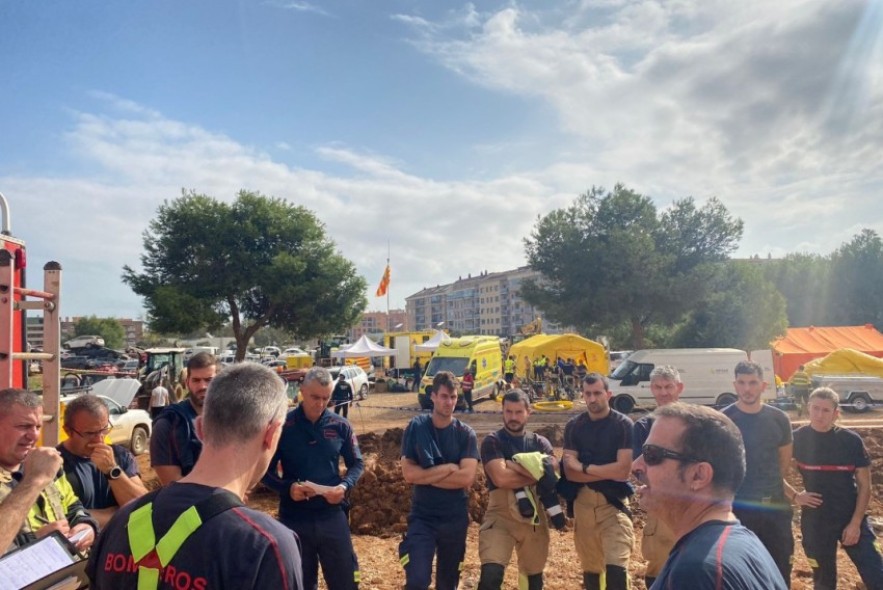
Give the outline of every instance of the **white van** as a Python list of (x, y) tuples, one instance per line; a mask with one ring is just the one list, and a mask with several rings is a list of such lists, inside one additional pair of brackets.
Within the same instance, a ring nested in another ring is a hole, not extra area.
[(748, 360), (748, 354), (743, 350), (724, 348), (698, 348), (694, 349), (650, 349), (633, 352), (610, 376), (610, 388), (613, 393), (612, 407), (623, 413), (631, 412), (635, 406), (654, 407), (656, 402), (650, 391), (650, 374), (656, 366), (672, 365), (677, 368), (685, 387), (680, 399), (685, 402), (701, 404), (728, 405), (736, 401), (733, 384), (735, 367), (738, 362)]

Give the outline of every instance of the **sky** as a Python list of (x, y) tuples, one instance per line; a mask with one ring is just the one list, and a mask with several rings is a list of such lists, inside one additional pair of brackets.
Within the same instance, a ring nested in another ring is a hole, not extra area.
[(230, 202), (242, 188), (281, 198), (314, 210), (338, 248), (368, 281), (368, 310), (386, 310), (386, 299), (373, 296), (390, 251), (392, 273), (389, 306), (402, 308), (411, 293), (471, 274), (508, 270), (526, 264), (524, 241), (540, 216), (567, 205), (594, 185), (611, 189), (618, 182), (651, 197), (660, 209), (688, 196), (700, 204), (715, 196), (746, 225), (736, 256), (781, 256), (794, 251), (828, 254), (866, 227), (883, 234), (883, 1), (879, 0), (558, 0), (452, 2), (447, 0), (129, 0), (125, 2), (0, 0), (0, 190), (10, 203), (11, 232), (28, 243), (29, 287), (42, 286), (41, 265), (55, 259), (63, 265), (62, 316), (144, 317), (142, 302), (120, 279), (124, 264), (139, 268), (143, 234), (161, 204), (191, 190)]

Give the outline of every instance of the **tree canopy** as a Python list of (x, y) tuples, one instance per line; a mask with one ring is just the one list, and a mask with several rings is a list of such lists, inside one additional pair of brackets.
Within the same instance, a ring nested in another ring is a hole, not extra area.
[(335, 245), (325, 234), (324, 226), (311, 211), (283, 200), (241, 190), (233, 203), (225, 203), (208, 196), (185, 191), (180, 198), (164, 202), (143, 234), (142, 272), (124, 266), (123, 280), (144, 299), (151, 329), (161, 332), (184, 332), (215, 329), (229, 322), (237, 342), (237, 360), (244, 358), (248, 341), (262, 328), (272, 326), (304, 339), (342, 331), (354, 323), (365, 308), (365, 280), (357, 274), (353, 264), (336, 251)]
[(594, 329), (626, 323), (630, 326), (633, 347), (643, 348), (644, 329), (653, 322), (673, 324), (708, 294), (716, 269), (735, 249), (742, 235), (743, 223), (731, 215), (721, 202), (713, 198), (699, 208), (691, 197), (675, 201), (669, 209), (658, 211), (651, 198), (617, 184), (611, 193), (597, 186), (577, 198), (571, 206), (556, 210), (539, 219), (525, 243), (529, 264), (541, 274), (541, 281), (525, 283), (521, 294), (528, 302), (543, 309), (551, 319), (587, 333)]
[(78, 319), (74, 325), (74, 336), (89, 335), (99, 335), (104, 339), (106, 347), (114, 349), (121, 349), (125, 343), (125, 331), (121, 323), (116, 318), (99, 318), (95, 315)]

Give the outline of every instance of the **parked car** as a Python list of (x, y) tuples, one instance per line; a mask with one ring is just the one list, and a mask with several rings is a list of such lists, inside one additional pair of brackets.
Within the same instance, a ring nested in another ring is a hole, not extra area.
[[(152, 421), (147, 411), (138, 409), (131, 409), (122, 405), (110, 398), (102, 395), (96, 395), (108, 407), (109, 420), (113, 427), (108, 436), (112, 444), (119, 444), (129, 449), (133, 455), (141, 455), (149, 450), (149, 443)], [(62, 404), (69, 402), (77, 396), (70, 395), (61, 397)]]
[(309, 355), (310, 353), (298, 347), (289, 347), (284, 350), (280, 356), (283, 357), (298, 355)]
[(368, 376), (362, 368), (356, 365), (348, 365), (343, 367), (339, 366), (329, 367), (328, 369), (331, 374), (334, 381), (337, 382), (339, 374), (343, 373), (347, 382), (349, 382), (353, 389), (354, 395), (357, 400), (367, 399), (369, 390), (369, 383)]
[(64, 346), (70, 349), (81, 348), (89, 346), (96, 346), (101, 347), (105, 346), (105, 342), (102, 336), (96, 335), (80, 335), (64, 343)]
[(120, 360), (116, 362), (116, 367), (118, 371), (125, 372), (137, 372), (139, 368), (139, 363), (138, 359), (129, 359), (125, 360)]

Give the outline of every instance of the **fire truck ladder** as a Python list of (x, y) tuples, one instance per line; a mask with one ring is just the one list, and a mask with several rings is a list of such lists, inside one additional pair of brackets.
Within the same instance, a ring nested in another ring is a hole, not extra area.
[[(42, 291), (18, 287), (14, 284), (16, 257), (5, 249), (0, 249), (0, 388), (13, 387), (13, 363), (18, 362), (42, 361), (43, 385), (42, 393), (44, 426), (43, 433), (43, 446), (54, 446), (58, 444), (59, 432), (60, 357), (60, 325), (59, 310), (61, 283), (61, 264), (51, 261), (44, 266), (44, 287)], [(43, 332), (44, 352), (19, 352), (12, 350), (13, 336), (13, 313), (19, 310), (39, 310), (43, 312)], [(27, 300), (28, 296), (36, 299)], [(27, 366), (24, 370), (27, 376)]]

